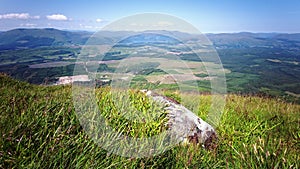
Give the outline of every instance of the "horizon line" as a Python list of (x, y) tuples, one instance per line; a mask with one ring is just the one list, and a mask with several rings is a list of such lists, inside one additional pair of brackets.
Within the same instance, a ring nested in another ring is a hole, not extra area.
[[(272, 31), (244, 31), (240, 30), (242, 31), (225, 31), (223, 32), (219, 31), (205, 32), (201, 32), (199, 33), (206, 34), (231, 34), (246, 33), (261, 34), (259, 33), (276, 34), (299, 34), (300, 32), (296, 32)], [(94, 30), (76, 29), (66, 29), (62, 28), (44, 27), (37, 28), (31, 27), (16, 27), (18, 28), (14, 28), (5, 30), (0, 30), (0, 32), (6, 32), (21, 29), (28, 29), (26, 30), (35, 29), (41, 29), (39, 30), (48, 29), (53, 29), (62, 31), (75, 32), (88, 32), (93, 33), (101, 31), (102, 30)], [(175, 30), (154, 30), (157, 31), (169, 31), (171, 32)], [(181, 32), (191, 34), (193, 34), (194, 33), (190, 33), (181, 31), (177, 31), (177, 32)], [(124, 32), (135, 32), (133, 31), (125, 31), (124, 29)], [(152, 30), (144, 30), (146, 31), (142, 31), (140, 32), (150, 31)], [(115, 31), (116, 32), (122, 32), (120, 31)], [(106, 31), (108, 30), (104, 30), (102, 31)], [(111, 32), (115, 32), (113, 31), (111, 31)]]

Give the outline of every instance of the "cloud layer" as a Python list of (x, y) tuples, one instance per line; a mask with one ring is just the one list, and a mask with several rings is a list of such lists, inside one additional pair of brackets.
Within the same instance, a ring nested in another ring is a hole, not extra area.
[(48, 27), (61, 29), (84, 30), (98, 30), (102, 28), (102, 27), (107, 21), (103, 19), (100, 17), (94, 18), (74, 19), (68, 16), (68, 17), (62, 13), (49, 13), (45, 15), (40, 15), (40, 16), (25, 12), (13, 12), (9, 13), (0, 13), (0, 31), (3, 30), (8, 30), (16, 28), (43, 28)]
[(49, 15), (45, 16), (48, 18), (46, 19), (52, 20), (65, 21), (69, 19), (64, 15), (60, 14), (52, 14), (54, 15)]
[(26, 13), (7, 13), (9, 14), (4, 14), (0, 15), (0, 19), (38, 19), (41, 17), (39, 16), (30, 16), (30, 14)]

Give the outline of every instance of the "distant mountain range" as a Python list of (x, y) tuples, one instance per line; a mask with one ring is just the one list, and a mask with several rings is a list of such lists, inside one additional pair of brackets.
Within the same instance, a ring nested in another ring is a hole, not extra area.
[(229, 47), (233, 48), (254, 47), (281, 47), (300, 46), (300, 33), (291, 34), (283, 33), (256, 33), (242, 32), (240, 33), (229, 33), (213, 34), (209, 34), (207, 35), (209, 39), (213, 42), (215, 46), (220, 47), (227, 48)]
[(73, 32), (57, 30), (57, 29), (48, 28), (46, 29), (16, 29), (0, 33), (0, 49), (4, 49), (9, 50), (13, 49), (32, 48), (46, 46), (60, 46), (69, 45), (84, 44), (86, 40), (90, 37), (91, 33), (87, 32)]
[[(9, 50), (27, 48), (33, 48), (47, 46), (60, 46), (83, 45), (93, 34), (92, 32), (80, 31), (75, 32), (73, 31), (66, 31), (49, 28), (44, 29), (16, 29), (4, 32), (0, 32), (0, 50)], [(258, 47), (256, 46), (265, 47), (287, 47), (300, 46), (300, 33), (293, 34), (277, 33), (255, 33), (243, 32), (241, 33), (232, 33), (210, 34), (206, 34), (207, 36), (213, 43), (217, 48), (239, 48)], [(122, 37), (130, 36), (135, 34), (134, 32), (130, 32), (122, 31), (116, 32), (104, 31), (98, 34), (96, 39), (91, 38), (89, 42), (101, 43), (106, 44), (110, 44), (118, 40)], [(166, 31), (156, 31), (157, 36), (154, 38), (164, 40), (171, 40), (164, 36), (159, 34), (169, 35), (174, 35), (184, 41), (197, 41), (199, 36), (181, 32), (175, 31), (170, 32)], [(145, 41), (149, 42), (149, 38), (140, 35), (130, 39), (140, 42)], [(123, 42), (129, 43), (128, 40)], [(145, 33), (150, 33), (146, 31)]]

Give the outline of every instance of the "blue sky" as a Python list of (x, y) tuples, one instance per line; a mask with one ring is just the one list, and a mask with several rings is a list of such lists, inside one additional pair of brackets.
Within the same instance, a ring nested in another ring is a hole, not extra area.
[(104, 1), (100, 0), (0, 0), (0, 30), (7, 30), (21, 27), (30, 28), (38, 28), (51, 27), (60, 29), (79, 30), (90, 30), (95, 31), (110, 23), (123, 17), (139, 13), (152, 12), (168, 14), (178, 17), (185, 20), (193, 25), (201, 31), (206, 33), (211, 32), (240, 32), (244, 31), (255, 32), (286, 32), (291, 33), (296, 32), (300, 32), (300, 0), (250, 0), (246, 1), (238, 0), (150, 0), (108, 0)]

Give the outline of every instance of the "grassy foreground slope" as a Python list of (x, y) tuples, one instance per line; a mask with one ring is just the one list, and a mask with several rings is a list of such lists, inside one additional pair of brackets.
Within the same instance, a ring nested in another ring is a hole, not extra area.
[[(0, 168), (300, 168), (300, 105), (286, 103), (276, 99), (231, 95), (227, 96), (227, 102), (220, 125), (217, 129), (219, 137), (218, 148), (214, 151), (205, 151), (200, 146), (188, 145), (178, 146), (157, 156), (145, 158), (125, 158), (108, 153), (91, 140), (84, 132), (76, 116), (72, 103), (71, 86), (56, 86), (48, 87), (31, 85), (27, 83), (16, 81), (5, 75), (0, 75)], [(184, 98), (191, 98), (191, 104), (186, 106), (193, 109), (194, 104), (200, 101), (200, 108), (194, 112), (203, 118), (209, 109), (210, 96), (185, 95)], [(108, 97), (109, 89), (101, 88), (96, 91), (104, 97)]]

